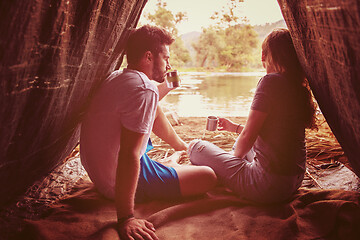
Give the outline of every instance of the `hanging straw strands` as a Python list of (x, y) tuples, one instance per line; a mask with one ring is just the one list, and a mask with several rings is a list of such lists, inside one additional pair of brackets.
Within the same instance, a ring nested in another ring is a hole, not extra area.
[(336, 161), (341, 161), (345, 165), (349, 167), (349, 165), (346, 159), (343, 151), (340, 145), (331, 131), (328, 125), (323, 117), (321, 115), (318, 126), (319, 130), (317, 131), (311, 130), (307, 130), (306, 133), (307, 158), (307, 163), (319, 169), (325, 166), (331, 167), (338, 165)]

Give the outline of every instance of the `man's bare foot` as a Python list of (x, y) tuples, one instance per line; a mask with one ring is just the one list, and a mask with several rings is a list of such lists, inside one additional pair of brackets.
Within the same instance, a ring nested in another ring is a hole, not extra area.
[(176, 167), (180, 166), (179, 161), (184, 158), (188, 156), (187, 155), (186, 151), (177, 151), (170, 156), (163, 159), (158, 160), (158, 162), (166, 166), (171, 167)]

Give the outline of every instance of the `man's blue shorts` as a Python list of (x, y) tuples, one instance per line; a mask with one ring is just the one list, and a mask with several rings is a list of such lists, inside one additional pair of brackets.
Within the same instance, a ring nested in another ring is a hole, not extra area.
[(135, 199), (136, 202), (143, 202), (153, 200), (163, 200), (176, 199), (182, 196), (181, 195), (178, 176), (174, 168), (165, 166), (155, 161), (151, 160), (147, 154), (153, 147), (150, 139), (149, 139), (146, 151), (140, 160), (141, 167)]

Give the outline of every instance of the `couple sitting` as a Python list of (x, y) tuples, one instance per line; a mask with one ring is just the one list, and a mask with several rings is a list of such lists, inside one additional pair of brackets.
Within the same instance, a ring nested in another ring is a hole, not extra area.
[[(82, 123), (80, 144), (81, 160), (91, 179), (99, 191), (105, 196), (115, 200), (118, 218), (118, 230), (121, 237), (127, 239), (157, 239), (153, 225), (148, 221), (134, 217), (134, 203), (156, 199), (171, 199), (205, 193), (217, 184), (217, 180), (242, 197), (258, 202), (276, 202), (285, 200), (291, 196), (301, 184), (304, 175), (306, 155), (305, 148), (305, 128), (314, 126), (314, 106), (303, 71), (300, 65), (288, 30), (282, 29), (273, 31), (264, 41), (262, 47), (262, 61), (267, 73), (259, 82), (246, 125), (241, 126), (223, 118), (219, 118), (219, 129), (239, 133), (232, 152), (227, 152), (206, 141), (194, 140), (188, 145), (176, 133), (165, 116), (158, 103), (170, 90), (164, 81), (167, 71), (171, 69), (169, 47), (174, 40), (168, 32), (158, 27), (144, 26), (130, 33), (126, 49), (128, 67), (122, 71), (115, 71), (106, 80), (94, 96)], [(149, 137), (152, 131), (177, 151), (186, 150), (193, 165), (180, 165), (175, 162), (182, 152), (175, 153), (165, 165), (149, 159), (147, 153), (152, 147)], [(154, 80), (160, 84), (155, 85), (149, 80)]]

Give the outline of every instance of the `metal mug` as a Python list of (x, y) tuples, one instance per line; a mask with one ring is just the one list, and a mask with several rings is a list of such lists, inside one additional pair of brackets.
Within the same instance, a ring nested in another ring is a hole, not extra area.
[(172, 88), (179, 87), (180, 85), (180, 78), (179, 78), (177, 70), (175, 70), (173, 71), (167, 72), (166, 77), (167, 84), (168, 88)]
[(218, 117), (214, 116), (208, 116), (207, 119), (206, 130), (211, 131), (216, 131), (217, 129), (218, 121)]

